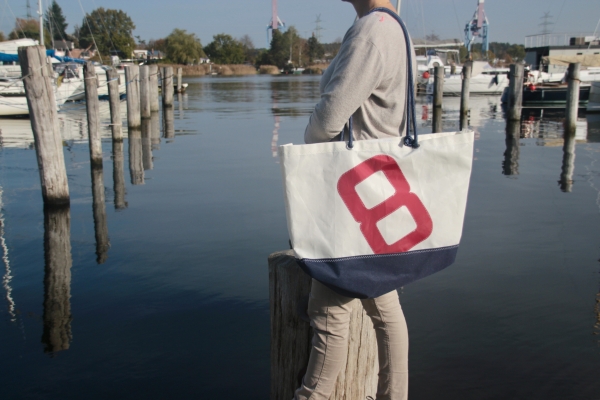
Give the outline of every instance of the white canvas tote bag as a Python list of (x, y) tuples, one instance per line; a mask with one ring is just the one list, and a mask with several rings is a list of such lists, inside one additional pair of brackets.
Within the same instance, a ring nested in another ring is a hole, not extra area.
[(342, 295), (360, 298), (374, 298), (441, 270), (454, 262), (461, 238), (472, 165), (474, 135), (473, 131), (451, 132), (420, 135), (417, 140), (410, 40), (405, 26), (396, 14), (386, 9), (374, 9), (390, 14), (401, 24), (407, 41), (408, 57), (408, 84), (407, 107), (408, 135), (402, 139), (398, 138), (352, 141), (352, 121), (348, 124), (348, 142), (342, 141), (302, 145), (282, 145), (279, 149), (283, 178), (287, 220), (291, 244), (300, 265), (309, 275)]

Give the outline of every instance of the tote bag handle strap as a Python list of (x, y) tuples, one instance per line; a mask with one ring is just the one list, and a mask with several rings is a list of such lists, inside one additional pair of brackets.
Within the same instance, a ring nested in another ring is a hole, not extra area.
[[(405, 37), (407, 53), (407, 83), (408, 89), (406, 105), (407, 127), (407, 135), (402, 139), (405, 146), (415, 148), (419, 147), (416, 125), (415, 98), (413, 65), (412, 56), (412, 48), (410, 39), (407, 28), (398, 14), (387, 8), (380, 7), (372, 9), (369, 13), (378, 12), (383, 12), (388, 14), (396, 20), (400, 25), (403, 31)], [(353, 145), (352, 115), (347, 125), (341, 133), (341, 140), (344, 141), (345, 132), (348, 131), (348, 142), (347, 146), (351, 149)]]

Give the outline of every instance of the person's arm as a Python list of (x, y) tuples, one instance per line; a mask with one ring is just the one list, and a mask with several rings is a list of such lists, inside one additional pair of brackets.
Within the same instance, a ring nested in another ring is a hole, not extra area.
[(321, 96), (320, 100), (311, 116), (305, 132), (305, 143), (312, 143), (329, 141), (339, 134), (350, 117), (371, 95), (376, 87), (380, 84), (384, 69), (381, 55), (377, 48), (370, 42), (359, 37), (354, 37), (343, 44), (337, 57), (335, 69)]

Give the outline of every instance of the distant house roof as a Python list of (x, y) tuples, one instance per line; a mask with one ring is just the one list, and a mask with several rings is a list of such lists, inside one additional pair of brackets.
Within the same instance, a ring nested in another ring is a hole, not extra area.
[(59, 40), (54, 42), (54, 48), (57, 50), (61, 50), (63, 51), (70, 50), (74, 49), (74, 43), (70, 41)]
[(451, 47), (460, 47), (464, 45), (462, 41), (458, 39), (453, 39), (437, 40), (433, 41), (419, 38), (413, 38), (412, 41), (415, 48), (428, 48)]

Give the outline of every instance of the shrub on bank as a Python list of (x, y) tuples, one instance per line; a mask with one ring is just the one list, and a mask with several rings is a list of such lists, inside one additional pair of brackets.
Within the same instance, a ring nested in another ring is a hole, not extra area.
[(322, 74), (325, 69), (330, 65), (328, 64), (316, 64), (309, 66), (304, 69), (303, 74), (318, 74), (318, 75)]
[(259, 73), (262, 74), (273, 74), (271, 75), (279, 74), (280, 72), (279, 68), (277, 66), (271, 65), (261, 65), (259, 68)]
[(172, 66), (176, 75), (177, 68), (181, 67), (183, 76), (200, 76), (209, 75), (214, 72), (218, 75), (230, 76), (235, 75), (252, 75), (257, 73), (256, 68), (251, 65), (240, 64), (230, 65), (222, 65), (210, 64), (189, 65), (166, 64), (162, 65), (158, 67)]

